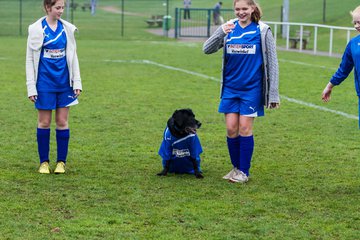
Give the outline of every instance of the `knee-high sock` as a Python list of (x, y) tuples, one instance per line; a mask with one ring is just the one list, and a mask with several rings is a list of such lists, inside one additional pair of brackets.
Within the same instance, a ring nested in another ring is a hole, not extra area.
[(238, 168), (248, 176), (251, 164), (252, 154), (253, 156), (254, 144), (254, 140), (253, 135), (251, 136), (240, 136), (240, 168)]
[(64, 129), (62, 130), (56, 129), (56, 133), (57, 149), (57, 161), (61, 161), (66, 162), (67, 155), (68, 151), (68, 147), (69, 143), (70, 133), (69, 129)]
[(232, 138), (227, 137), (227, 143), (230, 157), (231, 161), (231, 162), (233, 166), (234, 167), (239, 169), (240, 165), (239, 166), (240, 150), (240, 136), (236, 136), (238, 137)]
[(40, 160), (40, 164), (46, 161), (49, 161), (49, 157), (50, 133), (50, 129), (47, 129), (37, 128), (37, 134), (38, 152)]

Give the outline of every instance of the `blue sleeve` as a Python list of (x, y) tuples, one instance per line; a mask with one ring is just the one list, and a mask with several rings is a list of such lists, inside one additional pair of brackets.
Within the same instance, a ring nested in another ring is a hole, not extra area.
[(200, 159), (200, 155), (203, 151), (200, 141), (197, 135), (194, 136), (196, 137), (192, 138), (193, 144), (191, 144), (191, 148), (190, 153), (191, 151), (191, 157), (198, 160)]
[(160, 147), (158, 154), (162, 157), (163, 160), (170, 160), (171, 158), (172, 153), (171, 148), (171, 144), (165, 139), (163, 139), (163, 140)]
[(344, 52), (341, 63), (338, 69), (334, 75), (332, 77), (330, 81), (333, 85), (338, 85), (348, 77), (354, 66), (354, 63), (351, 50), (351, 45), (352, 41), (350, 41), (347, 46)]

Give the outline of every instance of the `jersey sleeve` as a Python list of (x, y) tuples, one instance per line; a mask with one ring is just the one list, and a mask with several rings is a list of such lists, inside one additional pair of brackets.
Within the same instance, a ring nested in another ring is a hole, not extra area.
[(354, 63), (352, 55), (351, 48), (352, 41), (350, 41), (347, 46), (342, 57), (342, 60), (338, 69), (334, 75), (332, 77), (330, 81), (333, 85), (338, 85), (348, 77), (354, 66)]
[(164, 160), (170, 160), (172, 156), (172, 138), (170, 133), (171, 132), (167, 130), (169, 129), (165, 129), (163, 136), (163, 139), (159, 149), (158, 153), (162, 158)]
[(200, 155), (203, 151), (200, 141), (197, 135), (195, 135), (192, 139), (193, 143), (189, 146), (191, 146), (190, 149), (190, 156), (195, 159), (199, 159), (200, 157)]

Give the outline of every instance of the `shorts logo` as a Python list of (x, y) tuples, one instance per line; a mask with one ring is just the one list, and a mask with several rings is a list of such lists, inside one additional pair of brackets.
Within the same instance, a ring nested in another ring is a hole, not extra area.
[(254, 112), (256, 111), (256, 108), (254, 107), (250, 107), (252, 106), (248, 107)]

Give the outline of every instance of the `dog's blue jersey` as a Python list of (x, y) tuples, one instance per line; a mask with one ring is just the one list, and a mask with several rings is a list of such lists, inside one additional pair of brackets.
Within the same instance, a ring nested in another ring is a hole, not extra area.
[(194, 168), (192, 163), (189, 157), (195, 158), (200, 172), (200, 155), (203, 151), (198, 136), (195, 134), (191, 134), (183, 138), (177, 138), (173, 136), (167, 127), (164, 132), (164, 137), (158, 153), (163, 159), (162, 163), (165, 168), (166, 160), (171, 160), (169, 172), (182, 173), (187, 173), (194, 174)]
[(226, 66), (224, 70), (224, 81), (223, 98), (243, 98), (245, 94), (255, 95), (260, 97), (262, 88), (262, 67), (263, 59), (262, 61), (261, 40), (260, 29), (259, 25), (253, 22), (243, 29), (236, 20), (234, 30), (228, 34), (225, 45), (225, 56)]
[(41, 92), (62, 92), (70, 90), (69, 73), (66, 60), (66, 45), (67, 41), (65, 31), (61, 22), (58, 21), (57, 29), (54, 31), (50, 28), (45, 19), (42, 22), (44, 36), (43, 44), (41, 52), (38, 73), (37, 90)]

